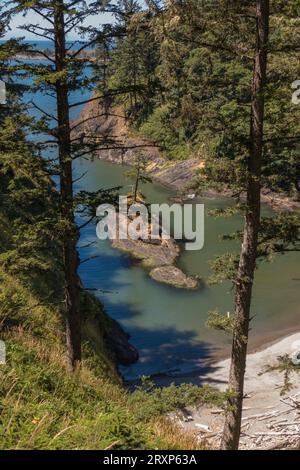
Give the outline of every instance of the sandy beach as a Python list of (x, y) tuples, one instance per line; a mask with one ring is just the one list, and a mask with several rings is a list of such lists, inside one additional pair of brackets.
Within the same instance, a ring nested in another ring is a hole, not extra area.
[[(242, 435), (240, 445), (240, 449), (257, 449), (278, 448), (284, 445), (297, 446), (300, 441), (300, 370), (290, 374), (291, 389), (282, 396), (282, 390), (284, 382), (284, 374), (278, 371), (264, 372), (266, 367), (278, 364), (277, 357), (291, 354), (300, 351), (300, 331), (284, 338), (262, 350), (247, 355), (247, 363), (245, 379), (245, 395), (243, 413)], [(180, 420), (181, 426), (197, 433), (200, 439), (207, 440), (212, 446), (218, 446), (223, 423), (223, 413), (219, 410), (208, 408), (201, 408), (200, 410), (190, 409), (186, 417)], [(210, 384), (224, 391), (227, 387), (230, 363), (230, 359), (226, 359), (216, 363), (212, 372), (201, 375), (201, 382)]]

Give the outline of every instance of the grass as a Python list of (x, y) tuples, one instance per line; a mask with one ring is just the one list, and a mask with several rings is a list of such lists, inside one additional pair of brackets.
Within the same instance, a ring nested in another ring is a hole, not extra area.
[[(2, 308), (6, 308), (6, 315), (2, 315), (3, 324), (1, 339), (6, 343), (7, 357), (6, 364), (0, 366), (0, 393), (1, 397), (0, 432), (0, 449), (181, 449), (197, 449), (201, 448), (194, 435), (182, 431), (174, 422), (166, 417), (169, 412), (179, 410), (188, 405), (209, 403), (220, 404), (224, 401), (224, 397), (209, 387), (200, 388), (192, 385), (172, 386), (160, 389), (146, 381), (132, 393), (124, 388), (117, 372), (116, 365), (112, 356), (105, 348), (105, 344), (99, 339), (98, 349), (93, 349), (86, 338), (84, 346), (84, 359), (81, 369), (74, 374), (67, 373), (65, 366), (65, 351), (63, 339), (63, 329), (58, 313), (53, 306), (41, 305), (31, 292), (18, 281), (2, 273), (1, 278)], [(109, 320), (100, 309), (104, 327)], [(91, 298), (91, 305), (98, 305), (95, 300)]]
[(62, 360), (64, 353), (62, 346), (45, 344), (42, 339), (34, 337), (31, 332), (17, 326), (2, 336), (7, 348), (7, 364), (0, 367), (0, 389), (2, 398), (1, 402), (0, 449), (150, 449), (196, 449), (200, 447), (194, 435), (186, 434), (166, 417), (166, 413), (183, 405), (183, 399), (191, 403), (204, 400), (200, 393), (196, 398), (197, 387), (191, 386), (166, 388), (149, 391), (140, 389), (133, 393), (128, 393), (123, 387), (111, 378), (98, 377), (89, 366), (87, 361), (83, 361), (82, 369), (73, 374), (67, 374)]
[[(72, 375), (66, 371), (65, 329), (62, 311), (63, 299), (63, 278), (59, 261), (60, 254), (59, 241), (51, 238), (51, 243), (39, 246), (40, 236), (33, 240), (38, 248), (32, 248), (30, 232), (27, 238), (15, 238), (14, 211), (0, 208), (0, 220), (2, 228), (0, 243), (0, 339), (5, 342), (7, 355), (6, 364), (0, 366), (0, 449), (83, 449), (197, 449), (201, 447), (194, 435), (182, 431), (167, 415), (188, 406), (212, 403), (223, 404), (225, 396), (208, 387), (198, 387), (191, 385), (173, 386), (161, 389), (154, 387), (146, 381), (132, 393), (123, 386), (114, 355), (106, 346), (105, 334), (113, 324), (96, 298), (83, 290), (81, 297), (83, 320), (83, 366)], [(15, 204), (12, 198), (11, 207)]]

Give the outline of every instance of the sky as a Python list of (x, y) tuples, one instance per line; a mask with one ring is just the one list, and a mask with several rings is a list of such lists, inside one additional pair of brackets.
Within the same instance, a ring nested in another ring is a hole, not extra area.
[[(29, 40), (43, 40), (34, 35), (19, 29), (18, 28), (20, 25), (30, 23), (38, 25), (43, 26), (47, 25), (47, 21), (42, 19), (41, 16), (34, 12), (30, 11), (25, 18), (20, 14), (20, 15), (15, 16), (10, 25), (11, 31), (8, 31), (6, 38), (17, 37), (24, 37)], [(83, 23), (84, 25), (99, 26), (99, 24), (103, 24), (112, 23), (113, 19), (112, 15), (107, 13), (102, 13), (97, 15), (89, 17), (88, 22)], [(70, 40), (78, 39), (78, 37), (70, 35), (68, 38)], [(140, 0), (141, 7), (145, 6), (145, 0)]]
[[(7, 32), (6, 38), (17, 37), (24, 37), (29, 40), (42, 40), (43, 38), (35, 36), (36, 35), (18, 29), (19, 25), (31, 23), (42, 26), (48, 26), (49, 23), (41, 18), (37, 13), (31, 12), (26, 15), (25, 19), (21, 14), (14, 17), (10, 25), (11, 30)], [(102, 13), (94, 16), (90, 16), (88, 22), (83, 23), (84, 25), (99, 26), (99, 24), (104, 24), (112, 22), (112, 16), (106, 13)], [(68, 37), (69, 40), (78, 39), (74, 34)]]

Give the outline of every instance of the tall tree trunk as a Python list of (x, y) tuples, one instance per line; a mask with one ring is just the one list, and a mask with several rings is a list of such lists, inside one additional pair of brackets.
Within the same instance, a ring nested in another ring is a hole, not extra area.
[[(66, 79), (63, 75), (56, 80), (57, 115), (58, 123), (58, 131), (60, 178), (61, 214), (64, 225), (63, 230), (63, 258), (65, 281), (66, 327), (66, 334), (68, 365), (69, 370), (73, 371), (81, 360), (81, 319), (78, 299), (79, 281), (77, 272), (78, 266), (78, 255), (76, 247), (78, 236), (74, 217), (73, 196), (72, 161), (71, 153), (70, 130), (68, 90), (68, 84)], [(64, 11), (64, 4), (63, 0), (55, 0), (54, 5), (55, 54), (56, 70), (58, 73), (66, 70), (66, 45)]]
[(239, 263), (235, 296), (235, 322), (233, 336), (231, 362), (229, 381), (229, 389), (234, 395), (229, 401), (229, 409), (226, 413), (223, 434), (221, 444), (221, 450), (238, 450), (240, 435), (245, 371), (249, 328), (252, 291), (257, 253), (258, 237), (260, 221), (261, 201), (261, 175), (263, 140), (264, 110), (264, 93), (266, 77), (267, 59), (267, 48), (269, 28), (269, 0), (257, 0), (256, 20), (257, 24), (255, 61), (252, 88), (250, 147), (248, 174), (247, 201), (247, 210), (245, 219), (244, 234)]
[(134, 195), (133, 200), (135, 204), (137, 201), (138, 189), (140, 177), (140, 161), (138, 164), (136, 177), (135, 182), (134, 191)]

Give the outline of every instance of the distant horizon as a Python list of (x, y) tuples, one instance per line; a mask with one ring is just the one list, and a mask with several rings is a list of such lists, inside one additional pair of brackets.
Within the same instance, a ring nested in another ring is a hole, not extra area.
[[(49, 39), (39, 39), (22, 37), (22, 42), (38, 43), (47, 42), (51, 43), (52, 41)], [(66, 43), (77, 42), (83, 42), (81, 43), (88, 42), (89, 41), (85, 41), (79, 38), (72, 39), (72, 38), (66, 40)], [(16, 37), (13, 36), (8, 38), (8, 37), (0, 39), (0, 44)], [(19, 39), (18, 37), (17, 39)]]

